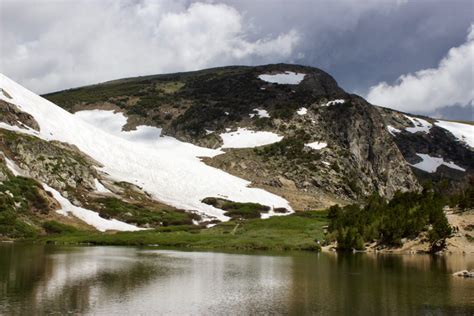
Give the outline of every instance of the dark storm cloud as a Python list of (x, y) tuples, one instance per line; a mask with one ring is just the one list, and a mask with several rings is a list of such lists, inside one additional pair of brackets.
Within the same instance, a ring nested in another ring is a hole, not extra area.
[(304, 54), (300, 62), (322, 68), (331, 73), (345, 89), (365, 93), (370, 85), (374, 85), (381, 81), (393, 81), (402, 74), (436, 66), (449, 49), (464, 42), (470, 25), (474, 20), (474, 2), (469, 0), (441, 1), (352, 1), (228, 1), (250, 18), (257, 32), (265, 33), (278, 32), (290, 28), (296, 29), (301, 35), (301, 41), (298, 52)]
[[(451, 48), (464, 45), (473, 18), (474, 2), (470, 0), (436, 1), (423, 0), (413, 1), (348, 0), (290, 1), (269, 0), (217, 1), (142, 1), (131, 0), (109, 1), (20, 1), (0, 0), (1, 71), (37, 91), (42, 92), (125, 76), (196, 69), (229, 64), (255, 64), (281, 62), (301, 63), (321, 68), (332, 74), (345, 89), (366, 96), (371, 87), (383, 82), (393, 86), (400, 76), (429, 68), (436, 68)], [(433, 113), (433, 108), (420, 104), (417, 112)]]

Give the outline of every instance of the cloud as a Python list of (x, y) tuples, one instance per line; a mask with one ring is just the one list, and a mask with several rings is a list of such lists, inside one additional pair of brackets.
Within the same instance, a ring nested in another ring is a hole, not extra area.
[[(129, 76), (192, 70), (221, 65), (252, 63), (253, 59), (263, 58), (275, 61), (286, 61), (293, 55), (300, 40), (300, 34), (291, 28), (272, 37), (262, 35), (258, 38), (248, 39), (249, 27), (241, 13), (231, 6), (223, 4), (199, 3), (189, 4), (185, 1), (134, 1), (130, 0), (110, 1), (76, 1), (44, 2), (41, 6), (30, 1), (11, 1), (1, 2), (0, 52), (2, 57), (0, 61), (0, 71), (33, 90), (40, 93)], [(20, 17), (14, 20), (11, 16)]]
[(385, 106), (404, 111), (422, 113), (435, 113), (437, 110), (450, 105), (465, 105), (471, 103), (474, 98), (474, 25), (471, 25), (468, 31), (468, 35), (465, 43), (457, 47), (451, 48), (445, 57), (441, 60), (436, 68), (424, 69), (416, 72), (403, 75), (399, 77), (395, 84), (391, 85), (385, 82), (382, 82), (370, 88), (367, 97), (370, 102), (379, 105)]
[[(396, 80), (402, 74), (413, 73), (420, 69), (436, 68), (449, 49), (465, 42), (465, 31), (472, 23), (473, 0), (439, 1), (376, 0), (300, 1), (213, 0), (79, 0), (44, 1), (32, 0), (0, 0), (0, 71), (37, 92), (46, 92), (123, 77), (190, 70), (235, 64), (250, 65), (285, 62), (292, 62), (321, 68), (331, 74), (345, 90), (366, 96), (369, 88), (383, 81), (389, 86), (397, 86)], [(441, 111), (446, 117), (451, 112)]]
[(454, 105), (442, 107), (436, 110), (436, 112), (430, 113), (430, 116), (435, 118), (446, 119), (465, 121), (474, 121), (474, 99), (470, 103), (463, 106), (459, 105)]

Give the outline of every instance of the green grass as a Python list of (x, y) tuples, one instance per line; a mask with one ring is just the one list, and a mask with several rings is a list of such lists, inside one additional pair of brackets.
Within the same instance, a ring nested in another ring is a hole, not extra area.
[(100, 206), (99, 213), (101, 217), (108, 218), (113, 218), (130, 223), (138, 225), (143, 225), (147, 224), (152, 227), (157, 226), (188, 225), (192, 225), (193, 220), (199, 220), (200, 216), (196, 214), (178, 210), (151, 209), (138, 205), (128, 203), (116, 198), (109, 197), (107, 198), (101, 198), (96, 201)]
[(48, 207), (47, 201), (39, 194), (40, 186), (38, 182), (28, 178), (11, 176), (6, 180), (0, 183), (0, 237), (19, 238), (28, 238), (35, 237), (38, 233), (38, 229), (27, 219), (36, 212), (39, 213), (46, 211)]
[(223, 214), (234, 219), (251, 219), (260, 218), (261, 213), (269, 213), (270, 207), (256, 203), (245, 203), (235, 202), (219, 198), (209, 197), (202, 200), (202, 202), (227, 211)]
[(33, 226), (25, 221), (27, 213), (31, 210), (41, 211), (48, 207), (43, 197), (39, 193), (39, 184), (33, 180), (27, 178), (11, 176), (8, 180), (0, 182), (0, 237), (20, 238), (29, 237), (27, 238), (35, 237), (39, 231)]
[(121, 82), (106, 84), (100, 84), (57, 92), (43, 95), (45, 98), (67, 109), (71, 109), (72, 106), (80, 102), (92, 103), (97, 102), (104, 102), (112, 98), (123, 96), (129, 96), (138, 95), (141, 91), (149, 86), (149, 81), (140, 81), (138, 80), (133, 82)]
[(260, 213), (265, 213), (269, 211), (269, 207), (256, 203), (243, 203), (231, 202), (227, 202), (223, 204), (222, 209), (226, 211), (225, 215), (235, 219), (240, 218), (238, 219), (260, 218)]
[(156, 244), (163, 247), (178, 247), (204, 249), (262, 250), (301, 250), (318, 251), (320, 248), (316, 240), (324, 240), (323, 226), (327, 225), (327, 213), (314, 211), (294, 214), (287, 216), (275, 217), (264, 219), (235, 220), (219, 224), (209, 229), (199, 229), (195, 226), (170, 227), (153, 230), (134, 232), (120, 232), (112, 234), (102, 233), (89, 234), (84, 233), (64, 234), (60, 236), (49, 236), (41, 239), (46, 242), (67, 243), (86, 243), (98, 245), (152, 245)]
[(79, 232), (79, 229), (70, 225), (65, 224), (52, 220), (51, 221), (47, 221), (42, 224), (42, 226), (48, 234), (58, 234), (71, 233), (75, 233)]

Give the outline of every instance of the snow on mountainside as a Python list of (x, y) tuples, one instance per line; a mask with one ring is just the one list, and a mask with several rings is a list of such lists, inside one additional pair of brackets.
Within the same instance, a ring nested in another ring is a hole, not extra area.
[(99, 115), (93, 120), (86, 117), (92, 113), (83, 113), (76, 116), (24, 88), (3, 75), (0, 75), (0, 86), (12, 99), (0, 94), (0, 99), (16, 105), (20, 110), (33, 116), (39, 124), (40, 132), (0, 123), (0, 127), (35, 135), (45, 140), (55, 140), (75, 145), (83, 152), (103, 165), (102, 170), (118, 181), (125, 181), (138, 185), (157, 199), (179, 208), (198, 211), (221, 220), (227, 219), (221, 210), (200, 201), (207, 197), (219, 197), (238, 202), (253, 202), (274, 207), (282, 207), (291, 211), (289, 204), (285, 199), (260, 189), (248, 187), (249, 182), (204, 164), (198, 157), (211, 157), (221, 154), (219, 150), (208, 149), (179, 141), (171, 137), (159, 137), (159, 132), (156, 128), (141, 127), (131, 132), (120, 132), (124, 119), (119, 114), (107, 113), (94, 113)]
[[(86, 223), (103, 232), (108, 230), (127, 231), (133, 231), (144, 230), (142, 228), (113, 219), (107, 219), (100, 217), (99, 213), (80, 207), (74, 205), (68, 200), (61, 195), (61, 193), (44, 183), (41, 183), (45, 191), (51, 193), (61, 207), (61, 208), (55, 212), (67, 217), (71, 214)], [(6, 163), (6, 167), (16, 176), (26, 176), (21, 169), (14, 162), (4, 156)], [(110, 193), (96, 178), (96, 186), (98, 190), (102, 190), (104, 192)]]
[(280, 84), (290, 84), (294, 85), (298, 84), (305, 78), (305, 74), (292, 72), (290, 71), (285, 71), (287, 72), (276, 74), (263, 74), (257, 77), (262, 80), (266, 82)]
[(220, 134), (224, 144), (223, 144), (222, 148), (251, 148), (271, 144), (280, 141), (283, 137), (271, 132), (255, 131), (249, 130), (245, 128), (239, 128), (237, 131), (233, 132), (224, 133)]
[(134, 225), (132, 225), (119, 221), (115, 219), (110, 219), (112, 220), (102, 218), (97, 212), (92, 211), (73, 205), (70, 201), (65, 198), (56, 190), (50, 187), (45, 184), (43, 184), (45, 190), (51, 193), (56, 200), (60, 203), (61, 209), (57, 211), (60, 214), (66, 216), (72, 214), (86, 223), (94, 227), (98, 230), (102, 232), (109, 230), (128, 231), (136, 231), (143, 230), (143, 228), (139, 228)]
[(430, 130), (432, 126), (432, 124), (420, 118), (416, 118), (405, 115), (406, 118), (410, 120), (414, 127), (410, 127), (406, 128), (407, 131), (411, 133), (423, 132), (424, 133), (429, 133)]
[[(458, 188), (469, 184), (469, 177), (474, 173), (473, 150), (466, 145), (471, 127), (449, 131), (439, 126), (435, 120), (372, 105), (362, 98), (344, 91), (330, 75), (317, 68), (291, 64), (273, 64), (252, 67), (242, 66), (230, 66), (184, 73), (154, 75), (143, 77), (130, 78), (48, 94), (46, 98), (77, 115), (87, 115), (84, 110), (113, 110), (122, 113), (127, 120), (124, 128), (133, 132), (121, 133), (121, 137), (139, 137), (134, 142), (147, 141), (141, 133), (146, 129), (152, 135), (160, 134), (173, 137), (169, 141), (180, 141), (208, 148), (209, 152), (192, 156), (203, 157), (203, 162), (238, 177), (251, 181), (252, 185), (283, 197), (297, 210), (322, 209), (332, 204), (363, 200), (366, 196), (376, 192), (389, 198), (398, 191), (417, 191), (428, 176), (433, 182), (449, 176), (453, 188)], [(444, 163), (432, 174), (412, 166), (423, 160), (417, 153), (424, 154), (451, 162), (466, 171), (455, 170)], [(223, 154), (214, 154), (218, 148), (226, 149)], [(125, 123), (123, 118), (116, 131)]]
[(460, 123), (444, 121), (438, 120), (440, 121), (435, 122), (435, 125), (447, 130), (451, 133), (460, 141), (465, 143), (474, 149), (474, 126)]
[(444, 165), (450, 168), (465, 172), (465, 169), (457, 165), (452, 162), (445, 162), (443, 158), (436, 157), (432, 157), (426, 154), (423, 154), (417, 153), (417, 157), (418, 155), (422, 160), (421, 162), (411, 165), (414, 167), (430, 173), (432, 173), (436, 172), (437, 168), (442, 165)]

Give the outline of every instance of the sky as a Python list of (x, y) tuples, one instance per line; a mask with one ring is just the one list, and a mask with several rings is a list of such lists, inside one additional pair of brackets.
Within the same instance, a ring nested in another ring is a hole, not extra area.
[(473, 120), (474, 90), (474, 0), (240, 0), (205, 1), (170, 0), (0, 0), (0, 71), (35, 92), (44, 93), (125, 77), (193, 70), (226, 65), (253, 65), (286, 62), (318, 67), (330, 73), (346, 91), (361, 95), (373, 103), (407, 112), (443, 118)]

